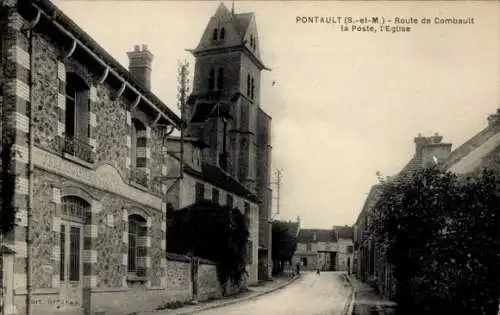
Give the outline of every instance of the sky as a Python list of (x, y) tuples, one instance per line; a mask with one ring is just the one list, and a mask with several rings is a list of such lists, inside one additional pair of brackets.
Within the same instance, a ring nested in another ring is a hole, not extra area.
[[(281, 169), (283, 174), (280, 192), (280, 213), (275, 215), (276, 219), (293, 220), (300, 216), (301, 228), (329, 228), (333, 225), (352, 225), (360, 212), (370, 187), (377, 182), (376, 171), (388, 176), (397, 174), (411, 158), (415, 149), (413, 139), (420, 133), (428, 136), (438, 133), (456, 148), (486, 126), (486, 118), (500, 107), (500, 1), (480, 2), (328, 1), (234, 1), (236, 13), (255, 12), (263, 62), (273, 70), (262, 74), (261, 107), (272, 116), (273, 169)], [(124, 66), (128, 66), (127, 52), (137, 44), (147, 44), (154, 57), (152, 75), (152, 91), (170, 107), (176, 109), (178, 60), (188, 60), (193, 67), (195, 59), (185, 50), (196, 47), (209, 20), (219, 5), (218, 1), (98, 1), (52, 0), (57, 5)], [(340, 31), (339, 24), (297, 23), (297, 16), (337, 16), (357, 18), (377, 16), (394, 21), (394, 17), (409, 18), (474, 18), (473, 25), (411, 24), (411, 32), (383, 33)], [(224, 2), (229, 9), (233, 2)]]

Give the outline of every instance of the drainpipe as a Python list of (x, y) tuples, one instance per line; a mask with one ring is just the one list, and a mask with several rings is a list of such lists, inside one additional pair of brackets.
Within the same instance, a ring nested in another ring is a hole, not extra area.
[(27, 251), (26, 282), (27, 280), (26, 311), (26, 315), (31, 315), (32, 313), (31, 305), (32, 289), (32, 239), (31, 230), (33, 206), (33, 172), (34, 168), (32, 155), (34, 138), (33, 131), (33, 111), (34, 101), (33, 84), (34, 80), (33, 75), (34, 62), (33, 49), (33, 33), (32, 31), (39, 22), (41, 16), (41, 12), (39, 9), (35, 18), (25, 29), (28, 36), (30, 61), (29, 88), (29, 95), (30, 103), (28, 117), (29, 121), (28, 126), (28, 132), (29, 136), (28, 145), (29, 145), (28, 152), (28, 191), (27, 214), (27, 231), (26, 235)]

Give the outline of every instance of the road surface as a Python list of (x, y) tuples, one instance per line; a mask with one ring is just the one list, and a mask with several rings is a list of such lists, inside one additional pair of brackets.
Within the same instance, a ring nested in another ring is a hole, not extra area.
[(345, 281), (343, 273), (337, 272), (321, 272), (320, 276), (313, 272), (304, 272), (301, 278), (290, 285), (273, 293), (267, 294), (257, 298), (239, 303), (197, 313), (200, 315), (306, 315), (344, 315), (342, 313), (349, 297), (350, 287)]

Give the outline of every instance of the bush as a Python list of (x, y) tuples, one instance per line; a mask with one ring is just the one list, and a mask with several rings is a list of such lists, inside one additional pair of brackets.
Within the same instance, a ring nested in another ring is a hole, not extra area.
[(374, 228), (376, 232), (378, 244), (386, 244), (388, 248), (388, 259), (392, 266), (396, 283), (395, 301), (397, 305), (397, 314), (433, 314), (437, 313), (456, 314), (498, 314), (500, 251), (499, 199), (497, 195), (497, 181), (494, 172), (485, 170), (464, 178), (435, 168), (428, 168), (403, 181), (385, 183), (382, 194), (375, 206)]
[(220, 205), (207, 201), (202, 201), (177, 211), (170, 210), (168, 214), (169, 226), (167, 233), (167, 248), (168, 252), (186, 255), (189, 254), (208, 259), (217, 263), (217, 268), (219, 280), (222, 285), (230, 281), (234, 284), (240, 284), (246, 271), (245, 271), (247, 252), (246, 252), (249, 234), (246, 218), (239, 209)]

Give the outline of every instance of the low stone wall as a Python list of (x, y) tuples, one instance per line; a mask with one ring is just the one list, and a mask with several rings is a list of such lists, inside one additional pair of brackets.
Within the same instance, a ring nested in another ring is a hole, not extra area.
[[(169, 302), (176, 301), (187, 301), (193, 299), (193, 284), (191, 280), (191, 258), (183, 255), (168, 253), (167, 256), (167, 289)], [(198, 300), (201, 301), (209, 299), (218, 298), (221, 296), (221, 288), (218, 280), (217, 271), (217, 267), (215, 263), (206, 259), (198, 258), (199, 262), (197, 281), (198, 293)]]

